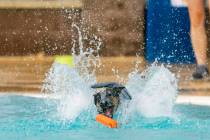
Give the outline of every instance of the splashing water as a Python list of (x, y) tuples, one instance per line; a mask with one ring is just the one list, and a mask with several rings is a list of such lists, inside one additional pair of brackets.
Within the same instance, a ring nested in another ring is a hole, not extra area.
[[(79, 50), (76, 54), (76, 45), (73, 46), (72, 51), (72, 55), (74, 59), (75, 67), (71, 68), (65, 65), (54, 63), (48, 74), (43, 87), (43, 91), (46, 93), (53, 94), (53, 96), (59, 96), (56, 101), (57, 111), (58, 116), (62, 120), (67, 120), (72, 122), (83, 113), (91, 110), (92, 112), (96, 109), (93, 106), (93, 100), (92, 95), (94, 94), (94, 90), (90, 88), (92, 84), (96, 83), (96, 79), (95, 72), (96, 68), (101, 66), (99, 54), (98, 53), (100, 49), (101, 45), (101, 41), (98, 42), (100, 43), (96, 43), (96, 49), (90, 48), (85, 49), (83, 41), (82, 33), (80, 29), (76, 24), (72, 24), (72, 27), (76, 29), (78, 33)], [(129, 74), (129, 79), (126, 85), (126, 87), (130, 93), (133, 97), (133, 101), (124, 103), (119, 109), (118, 116), (118, 120), (121, 120), (122, 123), (127, 121), (128, 116), (137, 113), (146, 117), (152, 117), (171, 116), (177, 92), (177, 82), (175, 76), (167, 69), (163, 66), (158, 66), (154, 64), (142, 73), (139, 73), (136, 69)], [(95, 40), (99, 40), (96, 36)], [(90, 42), (95, 42), (92, 39)], [(89, 114), (90, 117), (93, 114)]]
[[(59, 95), (59, 97), (56, 102), (57, 102), (57, 113), (59, 114), (60, 118), (65, 120), (74, 121), (74, 120), (81, 112), (89, 107), (91, 100), (91, 98), (93, 91), (89, 88), (92, 83), (88, 82), (85, 81), (74, 68), (71, 68), (65, 65), (54, 63), (49, 73), (45, 82), (46, 83), (48, 83), (44, 85), (45, 92), (47, 91), (48, 93), (53, 94), (56, 96)], [(95, 80), (91, 81), (95, 83)]]
[[(167, 69), (163, 66), (153, 65), (142, 73), (135, 71), (129, 74), (129, 79), (126, 85), (126, 87), (132, 96), (133, 98), (131, 102), (122, 104), (121, 108), (119, 110), (118, 116), (122, 116), (117, 118), (122, 124), (128, 121), (129, 116), (132, 117), (136, 112), (140, 115), (146, 117), (172, 117), (173, 112), (173, 108), (177, 93), (177, 81), (174, 75)], [(92, 82), (87, 82), (83, 79), (75, 68), (70, 68), (64, 65), (58, 64), (55, 63), (52, 67), (47, 79), (51, 85), (45, 85), (45, 89), (50, 89), (51, 93), (62, 96), (57, 102), (57, 111), (61, 119), (67, 120), (72, 122), (83, 112), (87, 112), (88, 109), (93, 111), (88, 113), (92, 113), (94, 110), (92, 96), (94, 92), (89, 86), (97, 81), (93, 80)], [(89, 114), (90, 117), (93, 114)]]
[[(78, 40), (79, 50), (79, 54), (76, 54), (76, 44), (74, 43), (72, 50), (72, 55), (74, 59), (74, 63), (76, 67), (77, 71), (78, 71), (81, 73), (79, 74), (83, 76), (84, 80), (85, 78), (88, 82), (89, 78), (91, 81), (94, 77), (95, 79), (95, 70), (101, 66), (101, 63), (99, 55), (99, 51), (102, 45), (102, 43), (101, 39), (94, 35), (94, 39), (90, 40), (89, 43), (91, 45), (95, 47), (96, 48), (88, 47), (85, 49), (83, 41), (83, 38), (82, 33), (80, 29), (76, 24), (72, 24), (72, 27), (76, 29), (78, 33), (79, 37)], [(85, 38), (87, 38), (86, 36)]]
[(129, 79), (126, 85), (128, 91), (132, 94), (133, 98), (132, 102), (130, 106), (130, 113), (133, 112), (137, 112), (146, 117), (156, 117), (171, 116), (173, 111), (173, 108), (177, 94), (178, 90), (177, 89), (177, 81), (174, 74), (173, 74), (167, 69), (162, 65), (160, 67), (154, 64), (142, 73), (140, 74), (136, 71), (133, 72), (129, 74)]
[[(60, 119), (65, 120), (72, 122), (85, 110), (91, 107), (92, 100), (92, 96), (94, 92), (90, 87), (91, 85), (96, 83), (95, 70), (96, 67), (100, 66), (100, 60), (98, 54), (99, 49), (102, 43), (97, 43), (96, 52), (92, 49), (84, 50), (82, 34), (79, 27), (75, 24), (71, 25), (77, 30), (79, 37), (78, 41), (79, 43), (79, 54), (76, 55), (75, 44), (72, 49), (72, 54), (74, 61), (75, 66), (72, 68), (66, 65), (55, 63), (52, 66), (46, 77), (42, 91), (49, 94), (53, 94), (53, 96), (58, 96), (56, 103), (57, 109), (57, 113)], [(93, 55), (95, 52), (96, 56)]]

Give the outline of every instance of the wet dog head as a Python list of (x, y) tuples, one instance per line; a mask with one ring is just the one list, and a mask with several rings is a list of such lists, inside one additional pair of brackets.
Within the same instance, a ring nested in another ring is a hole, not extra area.
[(114, 113), (115, 113), (117, 109), (120, 102), (119, 94), (114, 94), (113, 90), (111, 89), (107, 89), (103, 91), (101, 91), (99, 92), (94, 95), (94, 102), (97, 108), (97, 110), (100, 114), (104, 114), (104, 115), (112, 118)]
[(111, 82), (109, 83), (99, 83), (92, 86), (91, 87), (95, 89), (96, 89), (100, 90), (95, 93), (97, 94), (94, 94), (94, 102), (97, 108), (98, 113), (106, 116), (112, 118), (114, 113), (116, 112), (118, 107), (120, 103), (120, 96), (125, 99), (131, 100), (131, 97), (124, 86), (121, 85), (116, 83)]

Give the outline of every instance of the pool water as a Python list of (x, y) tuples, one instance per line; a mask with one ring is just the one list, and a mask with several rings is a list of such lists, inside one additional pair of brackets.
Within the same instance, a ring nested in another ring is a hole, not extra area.
[(0, 98), (0, 139), (5, 140), (9, 139), (18, 140), (33, 140), (37, 139), (42, 140), (79, 140), (84, 139), (89, 140), (96, 139), (105, 140), (109, 139), (111, 140), (118, 139), (125, 140), (129, 139), (148, 140), (169, 140), (167, 139), (176, 140), (206, 140), (210, 138), (210, 108), (206, 107), (187, 105), (175, 105), (173, 110), (174, 114), (173, 117), (160, 117), (150, 118), (144, 117), (138, 114), (133, 115), (126, 123), (122, 123), (119, 128), (115, 129), (110, 129), (103, 126), (95, 122), (95, 113), (89, 114), (92, 111), (86, 111), (80, 114), (74, 121), (70, 122), (59, 118), (56, 112), (56, 105), (52, 102), (49, 107), (49, 99), (46, 104), (46, 98), (36, 98), (23, 96), (9, 95), (1, 95)]

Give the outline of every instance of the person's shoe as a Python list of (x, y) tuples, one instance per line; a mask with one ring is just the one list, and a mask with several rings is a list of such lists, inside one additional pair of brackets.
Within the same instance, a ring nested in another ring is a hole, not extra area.
[(194, 79), (201, 79), (205, 77), (209, 74), (209, 71), (206, 65), (197, 65), (196, 70), (192, 75)]

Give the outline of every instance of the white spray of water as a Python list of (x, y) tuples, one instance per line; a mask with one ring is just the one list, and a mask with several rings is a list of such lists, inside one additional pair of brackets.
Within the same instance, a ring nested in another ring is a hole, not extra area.
[(76, 24), (72, 24), (72, 27), (75, 28), (78, 33), (79, 37), (78, 40), (79, 50), (79, 54), (76, 54), (76, 45), (74, 44), (72, 48), (72, 55), (74, 59), (74, 63), (78, 72), (83, 76), (83, 78), (89, 81), (90, 80), (95, 79), (95, 70), (101, 66), (101, 63), (99, 55), (99, 51), (102, 45), (101, 40), (101, 39), (96, 36), (95, 35), (93, 40), (90, 40), (89, 44), (90, 44), (96, 48), (94, 49), (90, 47), (86, 49), (85, 48), (83, 42), (83, 38), (82, 33), (80, 29)]
[[(84, 49), (82, 37), (82, 34), (79, 27), (73, 23), (72, 27), (73, 27), (77, 30), (79, 37), (78, 42), (79, 40), (79, 54), (76, 54), (75, 47), (76, 46), (73, 47), (72, 52), (73, 57), (75, 66), (72, 68), (66, 65), (55, 63), (52, 66), (45, 79), (43, 89), (44, 93), (53, 94), (53, 96), (58, 96), (60, 97), (56, 100), (57, 110), (57, 115), (58, 113), (60, 119), (65, 120), (72, 122), (83, 112), (92, 106), (92, 96), (95, 92), (90, 88), (92, 84), (96, 83), (95, 71), (95, 67), (99, 66), (100, 64), (99, 56), (94, 56), (95, 51), (90, 49), (88, 51)], [(95, 47), (100, 49), (100, 46)], [(96, 54), (98, 51), (98, 49), (96, 49)], [(102, 45), (99, 42), (98, 45)]]
[(167, 69), (162, 65), (163, 66), (158, 66), (154, 64), (142, 73), (140, 74), (136, 71), (132, 73), (130, 73), (128, 82), (127, 82), (126, 86), (128, 90), (132, 95), (133, 99), (130, 106), (130, 113), (135, 112), (137, 112), (146, 117), (156, 117), (171, 116), (172, 114), (173, 108), (177, 94), (177, 81), (174, 74), (173, 74)]
[[(76, 69), (68, 67), (67, 65), (57, 64), (59, 63), (54, 63), (48, 74), (47, 79), (46, 77), (44, 88), (45, 92), (49, 93), (50, 94), (54, 94), (54, 96), (59, 96), (56, 101), (57, 107), (57, 113), (61, 119), (70, 121), (74, 121), (76, 117), (80, 115), (81, 112), (87, 109), (90, 105), (92, 100), (91, 99), (93, 91), (91, 91), (90, 87), (91, 83), (86, 82), (79, 74), (76, 70)], [(94, 79), (93, 82), (95, 82)]]
[[(173, 109), (177, 93), (177, 81), (174, 75), (166, 68), (162, 64), (162, 66), (153, 65), (143, 72), (144, 73), (139, 74), (137, 70), (129, 74), (129, 79), (126, 85), (126, 87), (133, 98), (131, 102), (124, 104), (119, 108), (121, 116), (122, 117), (118, 117), (121, 123), (125, 123), (129, 118), (129, 117), (137, 112), (141, 115), (148, 117), (172, 117)], [(89, 86), (96, 82), (94, 78), (88, 82), (79, 73), (76, 68), (69, 68), (68, 66), (55, 63), (52, 67), (49, 73), (45, 82), (45, 91), (50, 91), (51, 94), (58, 95), (59, 93), (60, 97), (57, 103), (57, 112), (59, 115), (60, 119), (68, 120), (73, 122), (81, 113), (90, 109), (93, 105), (93, 100), (92, 96), (94, 92)]]
[[(96, 83), (95, 68), (100, 67), (100, 58), (98, 52), (101, 46), (101, 40), (96, 45), (96, 49), (89, 48), (85, 49), (84, 47), (82, 34), (79, 27), (75, 23), (71, 26), (76, 29), (79, 36), (78, 40), (79, 44), (79, 54), (76, 54), (76, 47), (75, 43), (72, 49), (72, 53), (74, 60), (75, 67), (71, 68), (65, 65), (54, 63), (48, 74), (43, 87), (43, 91), (56, 96), (58, 95), (61, 97), (56, 101), (57, 107), (57, 113), (61, 119), (67, 120), (73, 122), (81, 113), (90, 109), (93, 104), (92, 100), (93, 100), (92, 96), (95, 92), (89, 87), (93, 84)], [(128, 109), (121, 110), (121, 115), (131, 115), (136, 112), (137, 112), (146, 117), (152, 117), (171, 116), (177, 92), (177, 82), (175, 76), (167, 69), (163, 66), (151, 65), (147, 70), (140, 74), (139, 74), (137, 69), (133, 72), (129, 74), (129, 79), (126, 85), (126, 87), (133, 98), (130, 104)], [(121, 106), (121, 108), (125, 107), (129, 104), (125, 104)], [(90, 40), (90, 43), (94, 44), (94, 40)], [(125, 120), (126, 117), (122, 117), (121, 120)], [(99, 40), (96, 36), (95, 40)]]

